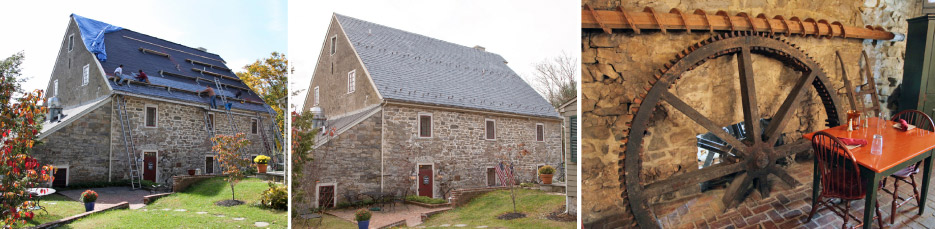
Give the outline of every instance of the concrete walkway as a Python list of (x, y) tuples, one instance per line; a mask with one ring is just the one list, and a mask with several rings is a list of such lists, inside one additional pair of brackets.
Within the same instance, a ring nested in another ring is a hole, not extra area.
[[(100, 209), (116, 205), (121, 202), (125, 201), (130, 203), (130, 209), (138, 209), (144, 207), (143, 201), (143, 197), (148, 195), (157, 194), (150, 191), (140, 189), (136, 190), (132, 190), (128, 187), (107, 187), (105, 188), (92, 188), (99, 196), (95, 204), (95, 209)], [(60, 191), (59, 193), (77, 201), (80, 197), (81, 193), (88, 189), (75, 189), (73, 190)]]
[[(415, 205), (406, 205), (400, 204), (394, 208), (389, 206), (383, 211), (379, 211), (373, 212), (370, 222), (370, 228), (380, 228), (397, 222), (403, 219), (406, 219), (406, 226), (413, 227), (422, 223), (421, 218), (421, 214), (441, 210), (447, 210), (451, 209), (450, 207), (438, 208), (427, 208)], [(348, 209), (329, 211), (327, 213), (348, 221), (356, 223), (354, 220), (355, 213), (357, 209)]]

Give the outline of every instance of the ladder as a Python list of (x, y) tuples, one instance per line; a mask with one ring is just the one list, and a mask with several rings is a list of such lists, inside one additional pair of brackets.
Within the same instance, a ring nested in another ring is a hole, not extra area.
[(142, 175), (141, 170), (140, 158), (134, 153), (135, 149), (132, 138), (130, 123), (126, 109), (126, 100), (124, 96), (118, 95), (114, 98), (117, 105), (118, 116), (120, 120), (124, 144), (128, 158), (129, 176), (131, 185), (131, 189), (135, 190), (141, 188)]
[[(233, 114), (232, 114), (231, 110), (226, 107), (229, 102), (228, 101), (226, 96), (222, 96), (220, 92), (227, 90), (222, 87), (223, 86), (219, 81), (219, 77), (214, 77), (214, 81), (218, 90), (215, 96), (221, 98), (222, 103), (225, 108), (223, 109), (226, 115), (229, 122), (229, 126), (231, 131), (231, 136), (235, 135), (239, 132), (239, 128), (237, 128), (234, 122)], [(241, 148), (239, 152), (242, 157), (249, 157), (244, 152), (245, 149)]]
[(276, 116), (279, 114), (274, 110), (273, 110), (271, 106), (267, 104), (263, 104), (271, 118), (271, 123), (269, 127), (270, 133), (273, 133), (274, 138), (273, 151), (270, 155), (278, 155), (282, 153), (284, 145), (283, 134), (280, 130), (277, 122), (276, 124)]

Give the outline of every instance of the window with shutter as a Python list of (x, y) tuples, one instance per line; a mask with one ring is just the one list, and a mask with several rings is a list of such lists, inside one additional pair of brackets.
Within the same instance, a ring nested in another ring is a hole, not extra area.
[(570, 135), (569, 133), (570, 143), (569, 145), (570, 149), (570, 161), (574, 163), (578, 162), (577, 161), (577, 128), (578, 130), (577, 123), (577, 116), (575, 115), (576, 116), (571, 116), (569, 120), (570, 121), (569, 126), (570, 124)]

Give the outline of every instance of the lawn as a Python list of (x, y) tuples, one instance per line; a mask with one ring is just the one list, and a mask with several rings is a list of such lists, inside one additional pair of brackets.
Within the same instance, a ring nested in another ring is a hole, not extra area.
[[(258, 206), (260, 194), (269, 187), (265, 181), (253, 178), (242, 180), (235, 188), (237, 199), (247, 203), (232, 207), (215, 206), (215, 202), (231, 198), (230, 185), (220, 177), (204, 181), (190, 187), (184, 192), (174, 194), (164, 197), (141, 209), (133, 210), (115, 210), (89, 216), (66, 226), (66, 228), (124, 228), (128, 227), (137, 228), (221, 228), (254, 227), (254, 223), (258, 221), (270, 223), (269, 228), (287, 228), (287, 212), (283, 211), (266, 209)], [(233, 218), (245, 218), (237, 221)], [(196, 212), (207, 212), (200, 215)]]
[[(35, 215), (33, 219), (27, 220), (27, 225), (21, 225), (19, 226), (28, 227), (37, 226), (49, 222), (68, 217), (82, 213), (85, 211), (83, 204), (79, 202), (58, 194), (53, 194), (48, 196), (43, 197), (40, 202), (41, 206), (45, 207), (46, 211), (41, 210), (33, 211)], [(0, 222), (0, 228), (3, 228), (3, 224)]]
[(494, 191), (474, 198), (471, 202), (463, 206), (431, 217), (419, 226), (436, 226), (446, 224), (467, 224), (467, 228), (472, 228), (478, 226), (517, 228), (575, 228), (575, 222), (561, 222), (545, 219), (548, 214), (565, 204), (565, 196), (548, 194), (538, 190), (516, 189), (516, 207), (519, 212), (527, 214), (525, 218), (510, 220), (502, 220), (495, 218), (501, 214), (514, 211), (509, 190)]
[(292, 228), (317, 228), (352, 229), (356, 229), (357, 225), (355, 224), (331, 215), (325, 215), (322, 222), (320, 226), (318, 225), (320, 219), (311, 219), (307, 221), (299, 220), (293, 220)]

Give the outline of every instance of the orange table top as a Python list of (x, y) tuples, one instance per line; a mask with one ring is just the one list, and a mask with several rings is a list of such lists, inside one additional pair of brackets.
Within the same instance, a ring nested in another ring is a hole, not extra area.
[[(896, 122), (888, 121), (882, 129), (881, 134), (883, 137), (883, 151), (882, 155), (874, 155), (870, 154), (873, 137), (877, 130), (874, 126), (882, 119), (876, 118), (871, 118), (869, 122), (870, 127), (848, 132), (845, 125), (829, 128), (822, 131), (840, 138), (847, 138), (862, 139), (866, 140), (869, 144), (850, 150), (856, 160), (860, 165), (878, 173), (885, 171), (901, 163), (927, 152), (935, 147), (935, 133), (917, 128), (905, 132), (892, 127)], [(810, 141), (815, 132), (802, 135)]]

